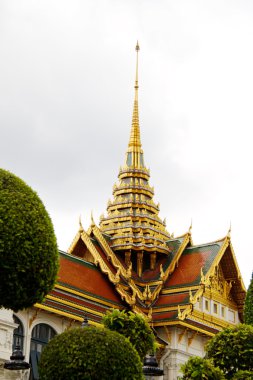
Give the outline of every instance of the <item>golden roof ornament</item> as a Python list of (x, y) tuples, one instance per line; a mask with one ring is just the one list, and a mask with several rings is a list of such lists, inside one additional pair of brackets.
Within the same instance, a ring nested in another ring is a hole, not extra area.
[(228, 238), (232, 237), (231, 236), (231, 220), (230, 223), (229, 229), (227, 235)]
[(191, 218), (191, 223), (189, 228), (188, 233), (191, 234), (192, 226), (192, 220)]
[(93, 211), (91, 211), (91, 226), (94, 227), (95, 225), (95, 224), (93, 216)]
[(79, 217), (79, 232), (83, 232), (84, 231), (81, 220), (81, 214)]

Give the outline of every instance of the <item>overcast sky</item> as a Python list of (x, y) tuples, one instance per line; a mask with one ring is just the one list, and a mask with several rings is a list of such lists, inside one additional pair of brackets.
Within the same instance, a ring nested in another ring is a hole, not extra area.
[(0, 0), (0, 150), (1, 166), (19, 176), (38, 192), (53, 220), (60, 250), (67, 250), (78, 229), (78, 221), (80, 213), (85, 227), (89, 226), (91, 209), (97, 225), (101, 214), (105, 212), (108, 199), (112, 197), (112, 188), (117, 179), (119, 167), (123, 164), (130, 132), (134, 92), (135, 46), (137, 38), (140, 45), (139, 70), (139, 97), (141, 133), (146, 165), (151, 169), (150, 184), (155, 186), (155, 201), (160, 203), (160, 217), (166, 217), (168, 231), (177, 235), (185, 233), (192, 222), (193, 243), (207, 243), (225, 236), (232, 224), (232, 242), (245, 284), (248, 286), (253, 268), (253, 195), (252, 174), (253, 152), (252, 146), (253, 112), (253, 4), (252, 0), (88, 0)]

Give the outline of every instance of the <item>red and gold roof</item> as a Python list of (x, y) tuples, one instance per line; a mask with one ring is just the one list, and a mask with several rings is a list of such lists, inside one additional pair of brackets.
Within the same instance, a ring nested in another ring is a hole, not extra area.
[(67, 253), (60, 252), (60, 270), (57, 284), (54, 289), (46, 298), (44, 303), (35, 306), (77, 320), (81, 320), (85, 311), (92, 323), (99, 323), (103, 314), (108, 308), (131, 309), (147, 315), (154, 326), (181, 325), (211, 335), (223, 327), (225, 322), (198, 312), (194, 305), (203, 297), (212, 298), (224, 303), (239, 311), (242, 320), (242, 310), (246, 292), (235, 257), (229, 234), (222, 239), (208, 244), (192, 245), (191, 229), (183, 235), (175, 238), (166, 231), (165, 223), (159, 218), (159, 205), (153, 201), (154, 190), (149, 184), (149, 170), (145, 167), (140, 135), (138, 101), (138, 60), (139, 44), (136, 47), (137, 55), (134, 108), (130, 137), (124, 165), (120, 170), (118, 183), (113, 187), (113, 200), (108, 202), (107, 215), (101, 215), (99, 227), (92, 221), (88, 231), (84, 230), (80, 221), (80, 227)]

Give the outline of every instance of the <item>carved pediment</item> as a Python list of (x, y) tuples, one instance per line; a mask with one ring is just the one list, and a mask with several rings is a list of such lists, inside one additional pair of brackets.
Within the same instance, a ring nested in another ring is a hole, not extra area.
[(220, 265), (215, 268), (215, 274), (209, 277), (210, 286), (212, 290), (218, 292), (223, 298), (231, 300), (232, 298), (230, 293), (232, 286), (232, 281), (229, 281), (225, 279), (221, 266)]

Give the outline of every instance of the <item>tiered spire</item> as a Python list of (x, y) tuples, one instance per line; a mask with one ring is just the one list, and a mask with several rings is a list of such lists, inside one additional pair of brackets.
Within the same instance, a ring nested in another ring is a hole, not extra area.
[[(119, 182), (113, 186), (113, 201), (108, 200), (107, 216), (102, 215), (100, 221), (100, 227), (102, 231), (111, 237), (112, 247), (115, 251), (124, 251), (127, 257), (134, 251), (138, 252), (142, 254), (146, 252), (153, 253), (163, 253), (168, 254), (169, 250), (166, 244), (170, 236), (165, 227), (165, 222), (162, 222), (158, 215), (159, 211), (159, 205), (153, 202), (154, 189), (149, 184), (149, 171), (145, 166), (141, 144), (138, 105), (138, 91), (139, 87), (138, 80), (138, 61), (139, 45), (137, 41), (136, 50), (136, 64), (135, 93), (131, 130), (129, 143), (127, 148), (125, 165), (121, 168), (118, 176)], [(153, 263), (150, 267), (154, 266), (155, 260), (151, 259)]]

